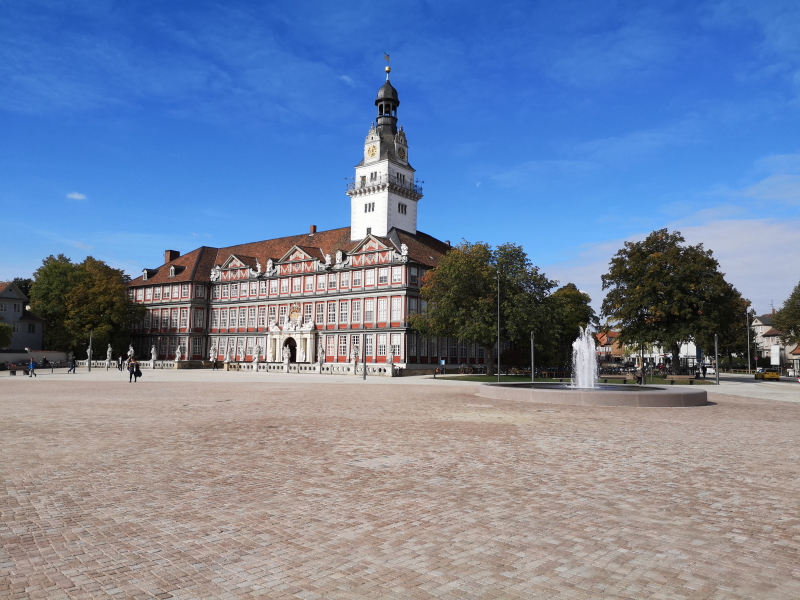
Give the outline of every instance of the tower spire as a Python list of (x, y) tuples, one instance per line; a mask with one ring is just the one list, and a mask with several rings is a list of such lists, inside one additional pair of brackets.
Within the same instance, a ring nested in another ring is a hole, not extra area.
[[(386, 64), (388, 65), (385, 67), (386, 77), (386, 81), (389, 82), (389, 75), (391, 71), (391, 69), (390, 64)], [(384, 55), (384, 59), (389, 63), (390, 63), (390, 56), (387, 52)]]

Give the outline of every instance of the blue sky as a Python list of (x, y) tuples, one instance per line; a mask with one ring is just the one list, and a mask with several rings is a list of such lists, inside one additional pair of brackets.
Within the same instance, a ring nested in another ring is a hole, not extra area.
[(666, 226), (713, 250), (729, 280), (763, 312), (782, 303), (800, 279), (800, 7), (796, 1), (628, 2), (235, 2), (27, 1), (0, 1), (0, 159), (0, 280), (30, 275), (48, 254), (64, 253), (78, 261), (90, 254), (133, 274), (162, 263), (163, 250), (228, 245), (349, 224), (349, 200), (343, 189), (361, 155), (363, 139), (374, 116), (374, 97), (383, 80), (383, 52), (392, 54), (392, 81), (401, 96), (399, 116), (409, 138), (411, 162), (425, 183), (418, 228), (441, 239), (519, 243), (545, 272), (562, 283), (572, 281), (601, 301), (600, 276), (623, 241), (639, 239)]

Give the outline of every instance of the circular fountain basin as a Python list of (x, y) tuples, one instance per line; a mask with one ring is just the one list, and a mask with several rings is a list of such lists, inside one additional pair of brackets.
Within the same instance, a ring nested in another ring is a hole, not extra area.
[(547, 383), (486, 383), (481, 386), (480, 396), (490, 398), (508, 400), (517, 400), (541, 403), (595, 406), (668, 407), (704, 406), (708, 404), (707, 391), (684, 385), (664, 387), (632, 385), (600, 385), (594, 388), (575, 388), (565, 384)]

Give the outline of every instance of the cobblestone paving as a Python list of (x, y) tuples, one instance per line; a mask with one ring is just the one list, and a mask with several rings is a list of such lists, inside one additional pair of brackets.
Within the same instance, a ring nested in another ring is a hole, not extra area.
[(800, 598), (800, 405), (717, 395), (715, 407), (658, 409), (565, 407), (489, 400), (475, 396), (471, 384), (381, 386), (353, 384), (236, 383), (36, 381), (21, 378), (0, 383), (0, 598), (441, 598), (633, 598), (682, 599)]

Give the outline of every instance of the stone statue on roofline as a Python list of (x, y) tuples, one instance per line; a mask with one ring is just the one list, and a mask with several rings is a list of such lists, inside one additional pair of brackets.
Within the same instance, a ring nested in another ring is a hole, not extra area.
[(216, 265), (212, 268), (210, 278), (212, 282), (215, 282), (220, 280), (221, 276), (221, 270), (219, 266), (220, 265)]
[(330, 268), (332, 261), (330, 254), (325, 253), (327, 254), (324, 255), (325, 261), (325, 266)]
[(343, 261), (343, 254), (341, 250), (337, 250), (336, 253), (335, 258), (336, 256), (336, 264), (341, 264)]
[(269, 258), (267, 262), (266, 271), (266, 275), (271, 275), (274, 269), (274, 264), (272, 258)]
[(408, 246), (404, 243), (402, 243), (400, 247), (401, 255), (402, 256), (408, 256)]

